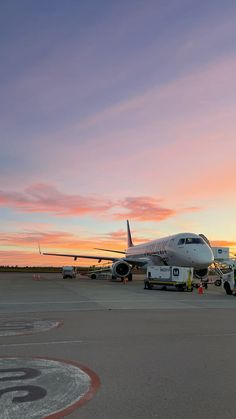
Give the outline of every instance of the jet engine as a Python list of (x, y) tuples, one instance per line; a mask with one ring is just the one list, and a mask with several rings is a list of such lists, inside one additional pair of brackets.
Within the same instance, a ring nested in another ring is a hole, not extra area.
[(194, 269), (194, 277), (198, 279), (203, 280), (207, 278), (208, 274), (208, 268), (205, 268), (201, 269)]
[(112, 266), (112, 276), (120, 278), (125, 277), (126, 277), (130, 274), (131, 270), (131, 267), (127, 262), (123, 261), (116, 261)]

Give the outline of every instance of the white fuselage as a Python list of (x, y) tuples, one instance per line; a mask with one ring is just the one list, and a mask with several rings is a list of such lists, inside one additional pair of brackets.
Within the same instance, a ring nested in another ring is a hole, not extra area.
[(214, 261), (214, 257), (210, 247), (199, 235), (191, 233), (182, 233), (178, 234), (151, 241), (146, 243), (129, 247), (126, 252), (126, 258), (132, 258), (144, 260), (147, 260), (147, 264), (150, 263), (156, 265), (165, 264), (173, 266), (192, 267), (198, 269), (207, 268)]

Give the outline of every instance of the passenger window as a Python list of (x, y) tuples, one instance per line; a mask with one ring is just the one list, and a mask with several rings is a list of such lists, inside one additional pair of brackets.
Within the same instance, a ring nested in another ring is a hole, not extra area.
[(185, 241), (185, 239), (183, 238), (181, 238), (178, 243), (178, 245), (184, 245)]

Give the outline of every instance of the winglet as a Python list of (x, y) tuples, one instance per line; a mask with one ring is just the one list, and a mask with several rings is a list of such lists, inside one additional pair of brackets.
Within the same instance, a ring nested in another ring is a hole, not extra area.
[(130, 248), (128, 247), (133, 247), (133, 245), (130, 229), (129, 222), (127, 219), (127, 247)]
[(38, 243), (39, 254), (41, 255), (42, 254), (40, 246), (40, 243)]

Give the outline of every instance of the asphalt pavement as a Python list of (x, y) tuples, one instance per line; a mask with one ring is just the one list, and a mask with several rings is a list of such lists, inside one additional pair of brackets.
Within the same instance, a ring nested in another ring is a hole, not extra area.
[(36, 279), (29, 273), (0, 273), (0, 419), (56, 418), (63, 417), (86, 419), (128, 419), (132, 418), (147, 419), (151, 418), (168, 419), (211, 419), (234, 418), (236, 409), (235, 390), (236, 379), (234, 366), (236, 342), (235, 316), (236, 297), (226, 295), (222, 289), (213, 285), (200, 296), (196, 289), (191, 293), (172, 290), (143, 290), (142, 276), (135, 276), (133, 281), (125, 284), (106, 280), (93, 280), (83, 277), (71, 280), (63, 280), (60, 274), (42, 274)]

